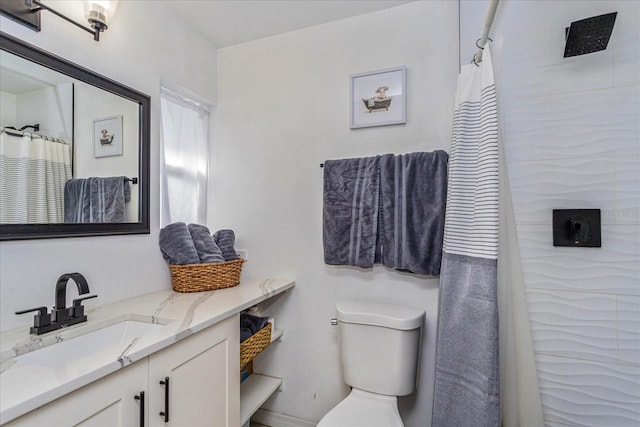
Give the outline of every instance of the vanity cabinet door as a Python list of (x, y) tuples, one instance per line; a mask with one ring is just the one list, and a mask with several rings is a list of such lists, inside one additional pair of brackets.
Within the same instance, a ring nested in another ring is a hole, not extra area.
[(237, 427), (239, 422), (239, 314), (234, 316), (149, 356), (149, 426), (180, 427), (196, 427), (200, 426), (215, 427), (229, 426)]
[[(75, 391), (27, 414), (2, 427), (9, 427), (28, 426), (67, 427), (71, 426), (84, 427), (138, 427), (140, 420), (140, 401), (134, 397), (147, 389), (148, 381), (147, 359), (144, 359)], [(148, 410), (144, 408), (147, 415)]]

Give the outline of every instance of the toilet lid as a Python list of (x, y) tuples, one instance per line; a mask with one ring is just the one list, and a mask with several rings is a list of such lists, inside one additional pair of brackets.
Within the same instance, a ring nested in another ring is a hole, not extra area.
[(361, 390), (353, 389), (349, 396), (342, 401), (321, 419), (317, 427), (404, 427), (397, 408), (397, 398), (394, 396), (385, 396), (367, 392)]

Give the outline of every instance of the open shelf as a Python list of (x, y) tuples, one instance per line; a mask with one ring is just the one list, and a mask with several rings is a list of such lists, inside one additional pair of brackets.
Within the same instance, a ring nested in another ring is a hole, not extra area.
[[(264, 403), (273, 393), (281, 387), (282, 383), (282, 379), (261, 374), (258, 374), (253, 371), (253, 359), (249, 362), (249, 372), (252, 372), (246, 379), (240, 383), (240, 411), (241, 425), (244, 425), (251, 417)], [(284, 334), (284, 330), (274, 328), (271, 332), (270, 342), (263, 351), (271, 345), (275, 340), (281, 340)]]
[(284, 330), (280, 329), (274, 329), (271, 335), (271, 339), (270, 342), (272, 343), (282, 337), (284, 333)]
[(253, 373), (241, 385), (240, 396), (240, 415), (241, 419), (240, 424), (242, 425), (247, 422), (250, 418), (262, 405), (282, 384), (282, 379)]

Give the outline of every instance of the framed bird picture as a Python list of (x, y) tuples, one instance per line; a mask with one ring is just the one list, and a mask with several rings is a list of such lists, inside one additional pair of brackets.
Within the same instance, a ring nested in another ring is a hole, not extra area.
[(402, 124), (406, 123), (406, 66), (399, 67), (351, 75), (350, 91), (351, 95), (351, 118), (350, 125), (351, 129), (358, 128)]

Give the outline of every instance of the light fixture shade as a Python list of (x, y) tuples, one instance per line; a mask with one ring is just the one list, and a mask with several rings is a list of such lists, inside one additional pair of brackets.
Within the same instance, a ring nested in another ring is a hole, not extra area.
[(118, 0), (85, 0), (85, 16), (93, 28), (99, 31), (103, 31), (107, 29), (110, 24), (118, 3)]

